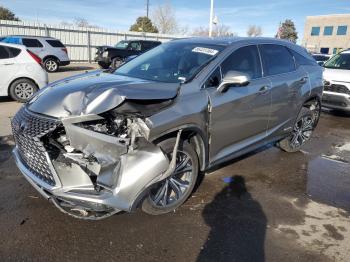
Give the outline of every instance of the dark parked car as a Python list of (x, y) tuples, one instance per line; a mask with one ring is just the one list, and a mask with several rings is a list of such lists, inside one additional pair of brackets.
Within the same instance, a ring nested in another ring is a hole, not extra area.
[(312, 54), (312, 56), (320, 66), (323, 66), (325, 62), (329, 60), (331, 57), (331, 55), (327, 54)]
[(60, 210), (78, 218), (91, 219), (100, 219), (121, 211), (129, 212), (140, 206), (147, 213), (156, 215), (172, 211), (181, 205), (190, 195), (196, 183), (199, 173), (219, 165), (224, 162), (270, 143), (276, 143), (286, 152), (297, 152), (310, 138), (320, 116), (322, 89), (323, 91), (322, 69), (304, 49), (290, 42), (267, 38), (246, 38), (222, 39), (192, 38), (167, 42), (131, 60), (114, 71), (96, 71), (72, 77), (53, 84), (42, 90), (16, 114), (11, 123), (16, 143), (14, 154), (17, 165), (29, 182), (45, 197), (51, 200)]
[(103, 46), (97, 47), (97, 50), (95, 59), (102, 68), (106, 69), (110, 67), (114, 68), (118, 68), (122, 64), (123, 64), (128, 57), (138, 55), (151, 49), (161, 44), (162, 43), (158, 41), (136, 40), (126, 40), (118, 42), (114, 47), (108, 46)]

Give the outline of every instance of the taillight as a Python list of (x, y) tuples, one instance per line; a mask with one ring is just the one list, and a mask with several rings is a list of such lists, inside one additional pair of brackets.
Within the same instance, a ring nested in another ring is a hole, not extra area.
[(67, 48), (62, 48), (61, 50), (65, 52), (67, 55), (68, 53)]
[(32, 58), (40, 65), (42, 66), (42, 62), (41, 58), (37, 56), (37, 55), (32, 52), (28, 50), (27, 51)]

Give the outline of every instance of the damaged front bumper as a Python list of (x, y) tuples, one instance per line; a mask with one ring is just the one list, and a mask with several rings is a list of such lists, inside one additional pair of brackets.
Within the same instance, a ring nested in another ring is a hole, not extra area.
[[(56, 131), (58, 125), (48, 132), (36, 132), (31, 129), (49, 125), (41, 123), (40, 116), (36, 115), (26, 109), (22, 109), (12, 122), (13, 131), (16, 142), (16, 146), (13, 152), (18, 167), (28, 181), (46, 198), (52, 200), (57, 207), (62, 211), (80, 218), (97, 219), (121, 211), (131, 211), (152, 185), (160, 181), (172, 173), (175, 163), (174, 159), (170, 161), (158, 146), (148, 141), (142, 131), (145, 127), (140, 119), (129, 125), (130, 133), (122, 137), (118, 137), (90, 130), (76, 124), (87, 120), (91, 121), (102, 118), (98, 116), (89, 116), (69, 118), (62, 120), (61, 130), (69, 143), (59, 152), (54, 153), (50, 152), (50, 147), (57, 142), (60, 138), (54, 143), (52, 139), (48, 140), (48, 136)], [(45, 170), (47, 176), (51, 176), (52, 180), (45, 178), (42, 174)], [(173, 147), (176, 153), (178, 143)], [(39, 118), (39, 120), (27, 120)], [(51, 143), (48, 147), (45, 143)], [(32, 147), (38, 147), (35, 151)], [(177, 142), (180, 136), (179, 132)]]

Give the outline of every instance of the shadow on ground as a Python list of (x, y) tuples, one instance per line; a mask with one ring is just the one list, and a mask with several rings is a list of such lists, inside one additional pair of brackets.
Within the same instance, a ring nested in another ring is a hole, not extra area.
[(9, 97), (5, 96), (4, 97), (0, 97), (0, 102), (13, 102), (14, 100)]
[(90, 66), (71, 66), (65, 67), (63, 66), (62, 68), (61, 66), (57, 72), (59, 72), (57, 73), (62, 72), (77, 71), (92, 70), (97, 69), (96, 67)]
[(345, 117), (350, 117), (350, 112), (339, 110), (333, 110), (326, 109), (322, 110), (322, 113), (326, 115), (341, 117), (347, 118)]
[(264, 246), (265, 234), (267, 223), (267, 219), (260, 204), (250, 195), (246, 188), (245, 181), (242, 176), (233, 176), (226, 181), (228, 184), (221, 192), (217, 194), (212, 202), (206, 205), (202, 213), (204, 219), (206, 223), (210, 228), (210, 232), (207, 241), (204, 245), (197, 259), (198, 262), (211, 261), (265, 261)]

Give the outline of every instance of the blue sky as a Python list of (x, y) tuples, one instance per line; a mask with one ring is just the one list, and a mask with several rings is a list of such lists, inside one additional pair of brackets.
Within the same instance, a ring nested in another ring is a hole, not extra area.
[[(299, 38), (302, 38), (305, 16), (314, 15), (345, 13), (350, 13), (350, 0), (264, 0), (246, 0), (242, 1), (232, 0), (215, 0), (215, 13), (218, 17), (220, 23), (230, 26), (232, 31), (244, 36), (249, 25), (254, 24), (258, 25), (262, 27), (264, 36), (273, 36), (276, 32), (279, 22), (289, 18), (293, 20), (299, 33)], [(76, 17), (86, 18), (90, 23), (106, 28), (118, 30), (127, 30), (134, 21), (139, 16), (145, 15), (145, 4), (146, 0), (0, 0), (0, 4), (10, 9), (23, 20), (37, 20), (48, 23), (59, 23), (62, 21), (72, 22)], [(177, 17), (182, 26), (187, 26), (191, 29), (200, 26), (208, 26), (210, 0), (172, 0), (171, 3), (175, 9)], [(168, 0), (150, 0), (151, 5), (150, 7), (152, 13), (152, 8)]]

